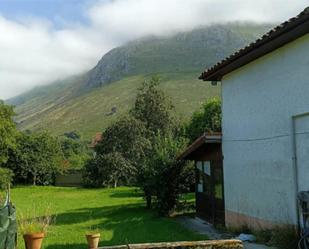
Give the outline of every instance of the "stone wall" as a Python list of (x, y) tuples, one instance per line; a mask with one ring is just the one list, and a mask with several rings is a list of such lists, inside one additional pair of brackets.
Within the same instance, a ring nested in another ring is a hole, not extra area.
[(205, 241), (171, 242), (156, 243), (134, 244), (122, 245), (116, 246), (111, 246), (101, 247), (98, 249), (242, 249), (244, 248), (242, 242), (238, 240), (207, 240), (209, 241)]

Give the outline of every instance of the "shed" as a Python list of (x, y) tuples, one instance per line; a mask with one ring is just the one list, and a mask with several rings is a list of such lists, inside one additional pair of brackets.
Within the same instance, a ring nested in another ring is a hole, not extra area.
[(196, 205), (196, 210), (197, 216), (201, 217), (214, 224), (224, 224), (224, 197), (223, 174), (223, 166), (221, 144), (221, 134), (207, 134), (205, 133), (193, 142), (178, 158), (184, 160), (191, 160), (195, 162), (195, 169), (196, 181), (195, 185)]

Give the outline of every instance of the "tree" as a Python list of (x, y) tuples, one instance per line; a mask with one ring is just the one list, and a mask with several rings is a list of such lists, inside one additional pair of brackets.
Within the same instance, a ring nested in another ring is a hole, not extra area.
[(189, 124), (187, 125), (186, 130), (187, 134), (191, 141), (193, 141), (204, 133), (207, 132), (207, 133), (216, 132), (221, 132), (221, 101), (217, 99), (211, 99), (204, 104), (202, 110), (195, 112), (194, 113)]
[[(174, 111), (175, 109), (170, 99), (159, 87), (159, 79), (154, 77), (149, 81), (145, 81), (139, 89), (135, 102), (134, 107), (131, 109), (130, 114), (145, 124), (146, 133), (144, 133), (150, 144), (150, 148), (153, 147), (157, 133), (163, 135), (176, 132), (179, 126)], [(136, 176), (137, 183), (143, 191), (146, 199), (146, 204), (149, 209), (151, 207), (152, 197), (154, 193), (152, 173), (152, 168), (147, 161), (151, 156), (153, 149), (145, 151), (143, 163), (137, 164), (137, 178)]]
[(104, 131), (104, 138), (96, 145), (95, 149), (97, 156), (86, 164), (84, 179), (86, 185), (89, 186), (96, 187), (104, 185), (107, 183), (114, 182), (116, 186), (119, 178), (126, 182), (135, 177), (138, 166), (145, 159), (147, 151), (150, 149), (150, 143), (145, 136), (146, 130), (144, 125), (141, 121), (129, 116), (123, 116)]
[(159, 87), (160, 82), (158, 78), (154, 77), (149, 81), (145, 81), (142, 85), (138, 90), (138, 92), (133, 109), (131, 110), (131, 114), (137, 119), (141, 121), (145, 124), (147, 130), (150, 134), (149, 135), (153, 136), (159, 132), (166, 133), (175, 128), (176, 119), (172, 112), (175, 109), (170, 99)]
[(53, 183), (55, 175), (58, 172), (60, 163), (62, 158), (61, 153), (60, 147), (57, 139), (53, 137), (46, 132), (29, 134), (20, 133), (17, 137), (17, 144), (16, 148), (9, 151), (9, 159), (6, 164), (6, 167), (10, 168), (14, 173), (15, 176), (14, 179), (15, 182), (23, 182), (30, 183), (30, 182), (34, 185), (38, 184), (43, 185), (47, 185)]
[(118, 120), (114, 123), (109, 126), (104, 132), (104, 138), (96, 145), (95, 150), (100, 155), (116, 152), (120, 153), (127, 160), (131, 162), (135, 166), (140, 163), (140, 161), (144, 159), (147, 153), (150, 148), (150, 144), (145, 135), (147, 131), (143, 122), (133, 117), (129, 116), (123, 116)]
[(77, 138), (71, 138), (71, 136), (69, 137), (65, 137), (59, 138), (60, 142), (61, 149), (64, 159), (64, 163), (65, 167), (64, 170), (71, 168), (79, 169), (83, 167), (88, 159), (90, 158), (90, 153), (87, 149), (86, 145), (81, 141)]
[(174, 108), (170, 100), (159, 87), (159, 83), (157, 79), (153, 78), (150, 82), (144, 82), (141, 88), (139, 88), (134, 107), (130, 110), (129, 115), (123, 117), (112, 124), (104, 131), (104, 138), (99, 142), (95, 148), (97, 157), (87, 163), (84, 178), (87, 185), (98, 187), (112, 184), (116, 186), (119, 180), (128, 182), (128, 179), (134, 178), (136, 183), (143, 191), (146, 199), (147, 207), (151, 207), (153, 196), (157, 200), (156, 205), (160, 213), (165, 215), (175, 208), (181, 192), (186, 190), (188, 183), (188, 179), (192, 179), (192, 172), (188, 170), (185, 162), (176, 160), (176, 157), (180, 151), (184, 149), (186, 143), (184, 138), (180, 136), (179, 127), (178, 122), (174, 113)]
[(179, 200), (180, 194), (187, 191), (189, 187), (186, 180), (192, 173), (186, 170), (186, 168), (191, 166), (184, 161), (177, 160), (177, 156), (186, 146), (187, 142), (185, 138), (181, 137), (176, 137), (172, 134), (170, 134), (163, 136), (159, 134), (155, 137), (152, 154), (148, 159), (145, 171), (147, 177), (146, 178), (145, 184), (149, 184), (148, 188), (151, 188), (153, 193), (156, 197), (157, 201), (157, 208), (160, 215), (169, 215), (175, 208)]
[(127, 160), (123, 157), (121, 153), (117, 152), (111, 152), (103, 155), (99, 155), (94, 159), (87, 164), (87, 170), (84, 176), (84, 180), (86, 185), (94, 187), (109, 186), (117, 187), (119, 181), (127, 182), (128, 178), (133, 174), (136, 168), (132, 166), (131, 162)]
[(8, 159), (8, 153), (9, 149), (11, 149), (15, 147), (15, 141), (16, 129), (15, 124), (12, 118), (14, 114), (13, 108), (11, 106), (5, 105), (3, 101), (0, 100), (0, 165), (5, 163)]

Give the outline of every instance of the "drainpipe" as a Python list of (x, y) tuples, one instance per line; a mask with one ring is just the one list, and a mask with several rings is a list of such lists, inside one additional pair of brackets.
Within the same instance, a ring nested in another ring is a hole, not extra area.
[(300, 228), (300, 224), (299, 207), (297, 198), (299, 191), (298, 172), (297, 154), (296, 135), (296, 131), (295, 127), (296, 119), (301, 118), (307, 116), (309, 116), (309, 112), (304, 113), (295, 115), (292, 116), (292, 135), (291, 133), (292, 141), (292, 151), (293, 155), (292, 157), (293, 161), (294, 177), (294, 182), (295, 196), (296, 214), (298, 230)]

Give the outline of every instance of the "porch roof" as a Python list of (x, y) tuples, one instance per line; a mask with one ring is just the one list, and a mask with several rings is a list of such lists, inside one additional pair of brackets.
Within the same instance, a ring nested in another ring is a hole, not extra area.
[(188, 146), (186, 150), (181, 153), (177, 158), (177, 159), (182, 160), (188, 160), (192, 159), (190, 157), (193, 153), (206, 144), (221, 144), (222, 138), (222, 134), (220, 133), (205, 133), (198, 138), (190, 145)]

